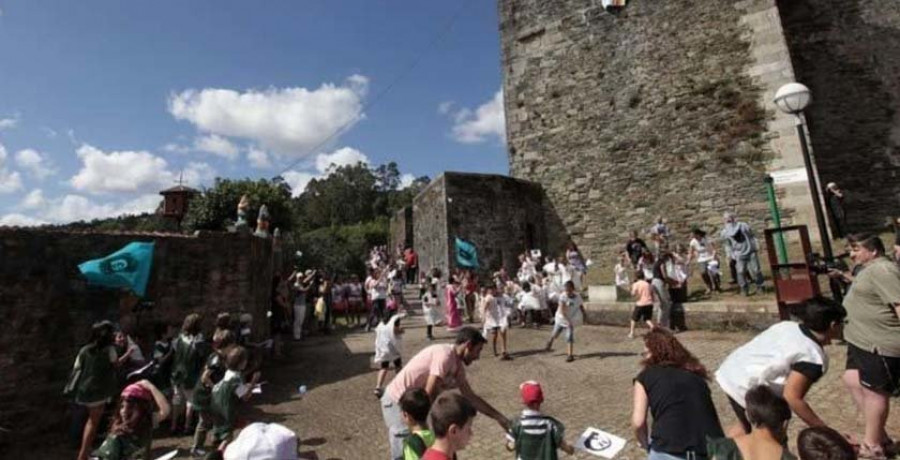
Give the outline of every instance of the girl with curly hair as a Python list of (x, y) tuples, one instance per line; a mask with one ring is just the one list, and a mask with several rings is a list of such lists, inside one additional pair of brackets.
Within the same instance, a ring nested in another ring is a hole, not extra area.
[[(705, 367), (668, 330), (655, 328), (644, 336), (645, 347), (642, 371), (635, 377), (632, 422), (635, 436), (639, 444), (649, 451), (648, 460), (658, 460), (707, 458), (706, 437), (717, 438), (724, 436), (707, 383), (709, 375)], [(654, 417), (652, 429), (648, 434), (647, 411)]]

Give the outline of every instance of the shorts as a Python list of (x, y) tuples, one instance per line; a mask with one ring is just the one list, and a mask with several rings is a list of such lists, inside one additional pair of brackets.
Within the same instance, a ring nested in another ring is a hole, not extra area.
[(180, 385), (173, 384), (173, 391), (172, 404), (178, 406), (184, 405), (185, 404), (192, 405), (191, 402), (193, 399), (193, 389), (188, 389)]
[(574, 343), (574, 327), (570, 326), (563, 326), (555, 323), (552, 334), (552, 338), (556, 338), (564, 329), (566, 333), (565, 339), (566, 343)]
[(645, 306), (635, 306), (633, 310), (632, 317), (631, 319), (636, 322), (641, 321), (647, 321), (651, 320), (653, 311), (653, 305), (647, 305)]
[[(402, 367), (402, 360), (403, 359), (399, 358), (393, 361), (393, 362), (395, 369), (395, 370), (399, 371)], [(389, 367), (391, 363), (390, 361), (382, 361), (380, 364), (380, 369), (385, 370), (389, 369)]]
[(860, 383), (862, 386), (871, 390), (900, 396), (900, 358), (883, 356), (870, 352), (848, 343), (846, 370), (858, 370)]

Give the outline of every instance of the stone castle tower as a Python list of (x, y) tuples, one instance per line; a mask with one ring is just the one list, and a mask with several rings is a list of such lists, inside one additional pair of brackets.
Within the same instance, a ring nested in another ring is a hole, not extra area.
[(854, 229), (871, 228), (900, 210), (900, 0), (630, 0), (618, 14), (606, 13), (600, 0), (499, 0), (510, 173), (513, 177), (539, 183), (546, 194), (547, 226), (553, 254), (570, 238), (587, 254), (606, 266), (629, 230), (646, 230), (658, 215), (666, 216), (678, 234), (684, 237), (692, 225), (717, 231), (723, 211), (735, 211), (761, 232), (768, 214), (764, 182), (767, 174), (783, 179), (776, 187), (786, 223), (808, 224), (811, 238), (818, 235), (793, 116), (778, 113), (771, 101), (777, 88), (786, 83), (799, 80), (812, 90), (813, 103), (806, 113), (812, 149), (821, 183), (838, 182), (848, 194), (849, 218)]

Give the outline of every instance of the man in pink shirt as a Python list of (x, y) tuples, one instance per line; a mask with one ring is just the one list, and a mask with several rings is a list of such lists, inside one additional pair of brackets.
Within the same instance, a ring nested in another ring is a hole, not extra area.
[(444, 390), (458, 388), (463, 396), (480, 412), (497, 421), (506, 433), (509, 423), (507, 418), (474, 392), (467, 381), (465, 367), (479, 359), (482, 348), (487, 341), (477, 329), (465, 327), (458, 332), (455, 344), (438, 344), (427, 347), (414, 356), (399, 372), (388, 386), (381, 400), (383, 417), (388, 430), (392, 460), (403, 459), (403, 440), (408, 434), (408, 429), (402, 418), (398, 402), (405, 391), (411, 388), (423, 388), (433, 401)]

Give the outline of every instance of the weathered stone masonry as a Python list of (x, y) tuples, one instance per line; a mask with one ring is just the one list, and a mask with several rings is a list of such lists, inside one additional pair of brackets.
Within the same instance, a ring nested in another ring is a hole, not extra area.
[[(78, 350), (87, 339), (92, 322), (109, 319), (133, 331), (147, 356), (153, 344), (152, 326), (159, 321), (180, 325), (185, 315), (192, 312), (204, 313), (204, 327), (210, 330), (216, 313), (245, 311), (254, 315), (253, 332), (258, 339), (268, 335), (267, 311), (270, 305), (273, 269), (272, 242), (247, 235), (229, 234), (206, 234), (198, 237), (150, 234), (78, 234), (36, 230), (0, 229), (0, 317), (4, 318), (0, 341), (0, 426), (12, 431), (0, 434), (0, 453), (9, 442), (28, 442), (47, 439), (36, 435), (63, 431), (67, 423), (66, 402), (61, 393)], [(126, 296), (118, 291), (88, 287), (76, 268), (78, 263), (110, 254), (131, 241), (156, 241), (154, 264), (146, 298), (155, 304), (148, 311), (136, 314)]]
[(440, 268), (445, 275), (448, 269), (456, 267), (453, 257), (454, 240), (457, 236), (473, 243), (477, 248), (483, 275), (504, 266), (513, 271), (518, 267), (517, 256), (528, 248), (546, 248), (547, 242), (542, 189), (538, 185), (504, 176), (480, 174), (446, 172), (429, 185), (414, 201), (414, 240), (419, 256), (422, 269)]
[[(767, 172), (803, 167), (792, 118), (776, 112), (770, 100), (780, 85), (796, 79), (810, 85), (815, 101), (808, 114), (813, 149), (819, 158), (821, 179), (842, 182), (862, 209), (879, 218), (897, 207), (897, 117), (890, 107), (897, 107), (900, 2), (816, 0), (790, 1), (761, 0), (672, 2), (632, 0), (619, 15), (607, 14), (597, 0), (500, 0), (500, 8), (506, 116), (511, 175), (542, 184), (550, 201), (548, 212), (560, 215), (566, 231), (549, 239), (561, 245), (570, 235), (586, 254), (605, 266), (628, 230), (647, 228), (656, 215), (668, 216), (676, 232), (684, 236), (692, 224), (716, 230), (724, 210), (735, 210), (759, 230), (767, 216), (762, 180)], [(816, 235), (806, 182), (778, 187), (787, 222), (807, 223)], [(874, 192), (865, 165), (877, 164), (880, 189)], [(855, 98), (862, 104), (851, 110)]]

